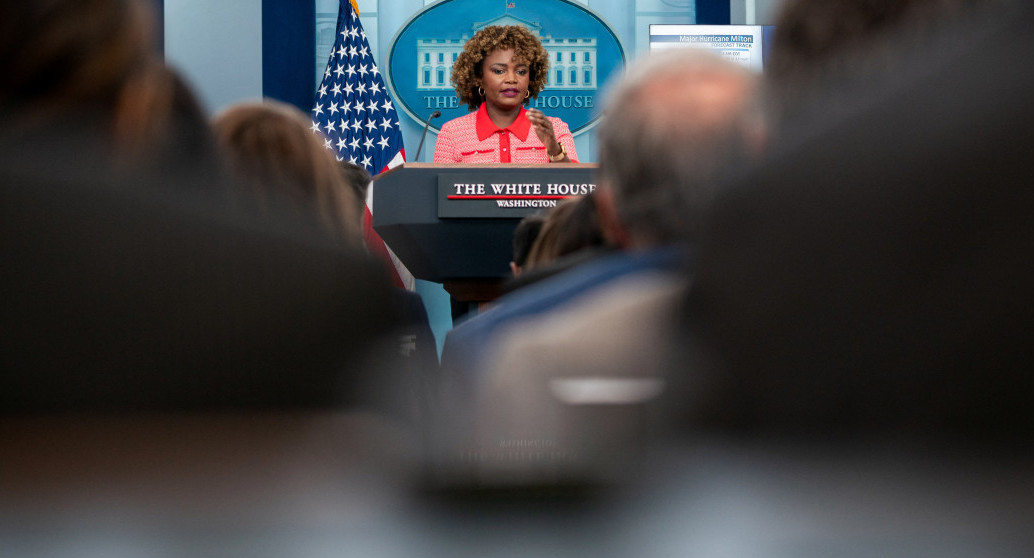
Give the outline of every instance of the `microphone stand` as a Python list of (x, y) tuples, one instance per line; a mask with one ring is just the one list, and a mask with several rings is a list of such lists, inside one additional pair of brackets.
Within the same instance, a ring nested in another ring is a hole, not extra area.
[(413, 160), (417, 162), (428, 131), (430, 121), (435, 118), (441, 116), (441, 111), (436, 110), (428, 117), (425, 123), (422, 134), (420, 142), (417, 150), (416, 155)]

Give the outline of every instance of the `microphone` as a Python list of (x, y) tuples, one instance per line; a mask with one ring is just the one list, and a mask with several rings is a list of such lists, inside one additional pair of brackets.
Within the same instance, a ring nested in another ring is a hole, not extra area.
[(415, 162), (419, 160), (419, 156), (425, 139), (428, 131), (430, 121), (433, 119), (441, 116), (441, 110), (436, 110), (430, 115), (426, 121), (418, 148), (415, 156), (413, 160)]

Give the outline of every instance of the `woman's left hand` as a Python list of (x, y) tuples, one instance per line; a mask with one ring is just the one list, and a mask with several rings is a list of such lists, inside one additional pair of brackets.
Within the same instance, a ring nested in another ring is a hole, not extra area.
[(561, 147), (556, 138), (552, 122), (546, 117), (544, 113), (537, 109), (528, 109), (526, 115), (532, 126), (537, 136), (546, 148), (547, 154), (556, 154), (561, 151)]

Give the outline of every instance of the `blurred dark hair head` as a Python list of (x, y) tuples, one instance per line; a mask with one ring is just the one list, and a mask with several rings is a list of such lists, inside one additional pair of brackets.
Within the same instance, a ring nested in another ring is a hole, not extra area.
[(765, 102), (770, 121), (777, 124), (805, 109), (823, 89), (834, 86), (849, 88), (882, 75), (909, 51), (916, 52), (928, 45), (938, 29), (947, 22), (971, 16), (980, 7), (1004, 3), (1004, 0), (788, 0), (779, 10), (770, 55), (765, 64)]
[(214, 137), (207, 117), (191, 86), (182, 75), (160, 61), (153, 60), (131, 76), (123, 88), (113, 115), (113, 148), (119, 155), (114, 162), (121, 167), (133, 166), (158, 171), (192, 166), (207, 172), (218, 173), (219, 167)]
[(521, 266), (525, 265), (529, 253), (532, 246), (540, 233), (545, 222), (545, 217), (539, 213), (535, 213), (525, 217), (520, 221), (515, 229), (513, 236), (513, 261), (517, 266)]
[(595, 194), (591, 192), (577, 198), (572, 209), (565, 220), (558, 224), (558, 236), (556, 242), (556, 258), (562, 257), (586, 248), (601, 246), (605, 243), (601, 228), (595, 200)]
[(0, 118), (3, 141), (45, 143), (61, 140), (63, 159), (78, 157), (125, 172), (161, 172), (191, 169), (214, 173), (218, 171), (211, 132), (202, 106), (182, 76), (167, 66), (157, 55), (153, 5), (141, 0), (37, 0), (25, 2), (5, 2), (0, 9), (0, 74), (5, 75), (0, 90)]
[(339, 166), (343, 179), (350, 189), (354, 192), (356, 201), (356, 207), (355, 209), (357, 217), (360, 221), (364, 218), (364, 210), (366, 202), (367, 193), (371, 180), (370, 173), (362, 166), (346, 161), (340, 161)]
[(3, 2), (0, 8), (0, 72), (5, 76), (0, 90), (0, 116), (9, 127), (12, 122), (28, 123), (51, 122), (65, 118), (72, 112), (77, 118), (88, 118), (95, 112), (103, 121), (116, 104), (127, 80), (155, 56), (154, 19), (149, 6), (138, 0), (34, 0)]

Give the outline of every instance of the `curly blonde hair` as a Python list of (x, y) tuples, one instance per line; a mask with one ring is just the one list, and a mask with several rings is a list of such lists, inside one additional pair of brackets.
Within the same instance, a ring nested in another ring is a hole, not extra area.
[(479, 81), (483, 76), (483, 61), (491, 53), (500, 49), (513, 49), (516, 57), (529, 65), (529, 97), (523, 101), (526, 105), (543, 90), (547, 82), (549, 66), (548, 54), (536, 36), (525, 27), (517, 25), (509, 26), (488, 26), (481, 29), (465, 43), (464, 49), (457, 58), (453, 66), (451, 80), (461, 102), (467, 104), (472, 112), (482, 104), (482, 96), (479, 92)]

